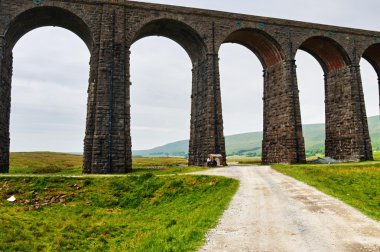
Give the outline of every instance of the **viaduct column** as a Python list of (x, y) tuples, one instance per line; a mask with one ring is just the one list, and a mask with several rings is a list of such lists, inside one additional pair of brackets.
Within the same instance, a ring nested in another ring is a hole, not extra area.
[(326, 140), (325, 145), (326, 151), (326, 155), (341, 161), (355, 161), (372, 160), (372, 148), (368, 130), (368, 126), (366, 113), (359, 65), (350, 65), (329, 73), (325, 74), (326, 110)]
[(85, 145), (85, 160), (83, 170), (84, 173), (125, 173), (131, 171), (131, 145), (129, 127), (130, 123), (129, 112), (129, 49), (126, 45), (125, 32), (125, 9), (118, 6), (108, 5), (104, 5), (100, 27), (100, 40), (96, 43), (94, 51), (91, 61), (91, 77), (89, 89), (88, 110)]
[(222, 109), (221, 100), (220, 83), (218, 58), (218, 54), (207, 54), (193, 66), (192, 100), (191, 117), (191, 134), (189, 146), (189, 165), (197, 165), (201, 166), (205, 164), (208, 154), (221, 154), (223, 157), (223, 165), (226, 165), (225, 141), (223, 131)]
[(9, 173), (9, 158), (10, 136), (9, 132), (10, 114), (10, 99), (11, 86), (12, 70), (12, 66), (13, 60), (12, 53), (6, 50), (6, 43), (5, 39), (1, 35), (0, 40), (0, 173)]
[(301, 120), (299, 100), (298, 89), (294, 60), (285, 60), (277, 64), (269, 67), (264, 70), (264, 126), (262, 150), (262, 163), (300, 163), (305, 162), (305, 151)]

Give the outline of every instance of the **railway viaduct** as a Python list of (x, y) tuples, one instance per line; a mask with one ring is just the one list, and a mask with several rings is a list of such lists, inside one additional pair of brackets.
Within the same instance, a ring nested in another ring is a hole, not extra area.
[(298, 50), (304, 50), (316, 58), (324, 71), (325, 83), (326, 155), (339, 160), (372, 160), (372, 150), (367, 121), (359, 65), (360, 60), (364, 58), (370, 62), (378, 74), (380, 74), (380, 33), (369, 31), (270, 18), (190, 8), (117, 0), (0, 0), (0, 172), (9, 172), (9, 147), (10, 143), (9, 126), (11, 95), (12, 63), (12, 49), (19, 39), (31, 30), (44, 26), (58, 26), (70, 30), (83, 40), (91, 53), (88, 93), (87, 119), (84, 146), (83, 173), (123, 173), (131, 171), (130, 94), (130, 48), (133, 43), (147, 36), (163, 36), (175, 41), (185, 49), (192, 62), (191, 122), (189, 152), (189, 165), (203, 165), (209, 153), (219, 153), (225, 156), (225, 150), (218, 61), (218, 50), (223, 43), (239, 43), (254, 52), (262, 63), (264, 84), (264, 127), (262, 159), (264, 163), (300, 163), (305, 161), (305, 150), (302, 129), (296, 71), (295, 56)]

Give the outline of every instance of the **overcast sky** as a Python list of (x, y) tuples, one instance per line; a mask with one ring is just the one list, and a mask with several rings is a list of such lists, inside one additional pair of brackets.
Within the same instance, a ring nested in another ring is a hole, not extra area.
[[(31, 151), (40, 150), (78, 152), (82, 151), (85, 125), (89, 63), (89, 53), (84, 43), (72, 32), (59, 28), (39, 28), (27, 34), (19, 40), (14, 49), (14, 72), (12, 94), (11, 133), (11, 151)], [(132, 135), (133, 149), (146, 149), (174, 141), (189, 138), (191, 81), (191, 62), (185, 51), (177, 44), (169, 39), (157, 37), (149, 37), (136, 42), (131, 49)], [(162, 0), (149, 2), (202, 8), (327, 24), (380, 31), (380, 0), (321, 0), (317, 1), (291, 0), (282, 1), (278, 0), (191, 0)], [(226, 135), (245, 132), (262, 130), (262, 99), (263, 91), (262, 68), (256, 56), (250, 51), (242, 46), (233, 44), (224, 44), (219, 51), (224, 124)], [(301, 51), (296, 56), (297, 71), (300, 94), (302, 119), (303, 123), (315, 123), (324, 122), (323, 73), (321, 67), (313, 57)], [(361, 64), (367, 114), (371, 116), (379, 114), (377, 77), (371, 66), (364, 59)]]

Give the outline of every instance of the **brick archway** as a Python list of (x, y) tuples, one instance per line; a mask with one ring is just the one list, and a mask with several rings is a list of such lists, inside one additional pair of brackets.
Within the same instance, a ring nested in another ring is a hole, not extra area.
[[(304, 147), (302, 129), (300, 122), (298, 95), (294, 93), (296, 81), (295, 77), (292, 72), (293, 66), (293, 62), (286, 59), (283, 49), (279, 42), (264, 30), (245, 27), (231, 32), (224, 40), (223, 43), (236, 43), (246, 47), (256, 55), (262, 64), (264, 74), (263, 84), (264, 88), (263, 101), (263, 119), (262, 163), (299, 163), (305, 161)], [(288, 90), (283, 92), (277, 90)], [(283, 111), (286, 106), (287, 110)]]
[(322, 36), (314, 36), (307, 39), (297, 49), (305, 51), (313, 56), (320, 64), (324, 72), (325, 114), (325, 127), (326, 131), (325, 140), (325, 155), (341, 161), (357, 160), (367, 160), (372, 159), (372, 149), (368, 129), (365, 108), (363, 91), (361, 85), (360, 71), (358, 66), (353, 64), (348, 54), (340, 44), (331, 38)]
[[(197, 31), (189, 25), (182, 21), (168, 18), (161, 18), (150, 20), (139, 27), (134, 35), (132, 42), (133, 43), (145, 37), (154, 36), (163, 36), (176, 42), (186, 51), (192, 62), (193, 67), (192, 72), (191, 118), (190, 129), (189, 154), (189, 165), (204, 165), (208, 154), (215, 153), (221, 154), (225, 157), (225, 149), (224, 144), (223, 129), (220, 125), (221, 116), (217, 110), (221, 109), (221, 105), (218, 101), (219, 91), (215, 89), (216, 79), (210, 77), (211, 68), (213, 70), (214, 57), (207, 52), (207, 46)], [(214, 72), (215, 77), (219, 78), (217, 72)], [(209, 122), (210, 118), (215, 120), (211, 123)], [(210, 91), (210, 95), (205, 94)]]

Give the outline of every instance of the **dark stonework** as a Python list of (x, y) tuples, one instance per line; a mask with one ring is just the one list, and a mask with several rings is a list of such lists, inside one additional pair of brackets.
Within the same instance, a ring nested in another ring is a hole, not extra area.
[(269, 68), (264, 71), (264, 123), (263, 146), (262, 159), (263, 163), (301, 163), (305, 162), (305, 156), (304, 141), (302, 131), (301, 119), (299, 107), (298, 90), (296, 79), (294, 61), (283, 61)]
[(363, 93), (361, 85), (359, 67), (352, 66), (348, 66), (334, 72), (327, 74), (325, 78), (326, 106), (326, 155), (335, 159), (343, 161), (352, 161), (373, 160), (372, 151), (363, 99)]
[(254, 52), (262, 63), (264, 71), (264, 112), (263, 163), (301, 163), (305, 161), (305, 150), (302, 130), (295, 63), (294, 58), (298, 50), (305, 50), (318, 60), (325, 72), (326, 112), (326, 155), (341, 160), (372, 160), (372, 152), (368, 129), (359, 65), (361, 57), (368, 60), (380, 75), (380, 33), (354, 29), (214, 11), (136, 2), (123, 0), (43, 0), (38, 4), (31, 0), (0, 0), (0, 172), (9, 172), (9, 127), (12, 69), (12, 51), (14, 46), (23, 35), (36, 28), (44, 26), (57, 26), (65, 28), (79, 36), (86, 44), (91, 54), (88, 93), (86, 132), (84, 142), (83, 173), (126, 173), (131, 171), (130, 86), (130, 48), (135, 41), (148, 36), (163, 36), (175, 41), (185, 49), (193, 64), (191, 119), (189, 154), (189, 165), (203, 165), (209, 153), (219, 153), (223, 155), (225, 164), (225, 143), (223, 131), (222, 102), (220, 86), (218, 50), (223, 43), (239, 43)]
[[(12, 53), (8, 53), (6, 54), (4, 49), (0, 46), (0, 78), (0, 126), (0, 173), (9, 173), (9, 152), (10, 138), (9, 134), (10, 112), (10, 95), (11, 87), (12, 65), (13, 58), (12, 57)], [(0, 38), (0, 45), (3, 44)]]
[(191, 134), (189, 146), (189, 165), (204, 165), (207, 158), (208, 154), (222, 154), (224, 158), (223, 162), (226, 163), (225, 156), (225, 147), (222, 123), (222, 116), (220, 84), (218, 66), (218, 60), (217, 55), (211, 54), (205, 56), (204, 60), (199, 62), (194, 66), (193, 71), (192, 109), (191, 116)]

